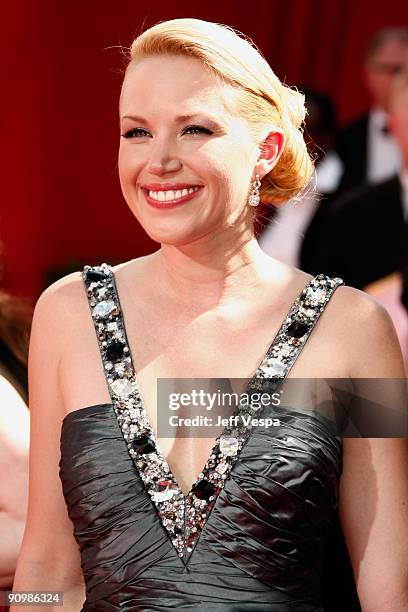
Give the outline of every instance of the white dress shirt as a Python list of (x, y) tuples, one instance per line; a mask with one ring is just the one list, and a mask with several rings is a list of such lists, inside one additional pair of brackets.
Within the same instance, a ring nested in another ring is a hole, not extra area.
[(299, 259), (301, 246), (307, 229), (318, 207), (320, 194), (327, 194), (336, 190), (342, 174), (342, 163), (335, 152), (329, 152), (317, 166), (315, 174), (305, 193), (298, 200), (294, 199), (285, 204), (279, 205), (272, 221), (260, 236), (259, 244), (263, 251), (272, 257), (290, 266), (298, 268), (300, 263)]
[(399, 172), (401, 165), (401, 157), (399, 148), (397, 142), (387, 130), (388, 115), (382, 110), (377, 108), (372, 110), (369, 114), (368, 121), (368, 131), (367, 136), (368, 140), (367, 147), (367, 181), (372, 184), (376, 184), (386, 180)]

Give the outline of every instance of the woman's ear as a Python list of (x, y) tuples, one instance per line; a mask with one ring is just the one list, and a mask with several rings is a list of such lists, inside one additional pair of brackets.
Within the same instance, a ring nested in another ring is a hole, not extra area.
[(269, 132), (264, 140), (260, 143), (259, 148), (261, 153), (255, 166), (254, 174), (258, 174), (261, 178), (271, 171), (278, 161), (283, 151), (285, 144), (285, 137), (283, 131), (278, 128), (275, 128)]

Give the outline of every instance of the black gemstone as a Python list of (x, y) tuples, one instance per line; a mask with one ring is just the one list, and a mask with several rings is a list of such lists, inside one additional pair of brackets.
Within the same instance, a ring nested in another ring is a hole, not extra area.
[(203, 479), (197, 483), (192, 486), (192, 491), (195, 496), (200, 499), (208, 500), (215, 491), (217, 487), (212, 483), (207, 480)]
[(174, 533), (177, 535), (181, 535), (183, 534), (183, 530), (180, 526), (176, 525), (174, 527)]
[(133, 449), (140, 454), (147, 454), (155, 452), (156, 448), (153, 440), (146, 435), (142, 435), (133, 439), (132, 444)]
[(287, 335), (294, 338), (300, 338), (305, 335), (309, 328), (309, 326), (297, 320), (294, 320), (289, 326), (286, 331)]
[(89, 270), (86, 274), (86, 279), (88, 283), (95, 282), (103, 281), (107, 279), (107, 275), (103, 272), (94, 270)]
[(105, 351), (105, 358), (109, 361), (114, 362), (118, 361), (123, 358), (124, 349), (125, 345), (123, 343), (119, 342), (113, 342), (108, 345), (108, 346)]

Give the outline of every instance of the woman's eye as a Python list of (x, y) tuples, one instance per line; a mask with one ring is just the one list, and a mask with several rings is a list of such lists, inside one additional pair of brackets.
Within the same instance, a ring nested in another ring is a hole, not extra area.
[[(133, 138), (150, 136), (150, 133), (146, 130), (142, 128), (133, 128), (122, 134), (122, 137), (128, 139)], [(207, 128), (196, 125), (186, 127), (182, 134), (189, 133), (187, 134), (197, 135), (205, 133), (206, 134), (212, 134), (213, 132)]]
[(142, 137), (150, 134), (147, 131), (142, 128), (132, 128), (124, 133), (122, 136), (123, 137), (127, 139), (135, 137)]
[(212, 131), (204, 127), (196, 125), (195, 125), (187, 127), (184, 131), (184, 133), (197, 134), (205, 133), (208, 134), (212, 134)]

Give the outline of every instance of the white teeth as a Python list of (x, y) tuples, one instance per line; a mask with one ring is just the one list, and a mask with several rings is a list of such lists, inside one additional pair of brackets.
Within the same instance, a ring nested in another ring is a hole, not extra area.
[(170, 201), (178, 199), (196, 191), (200, 188), (196, 187), (193, 187), (188, 189), (178, 190), (156, 191), (149, 190), (149, 197), (158, 201)]

